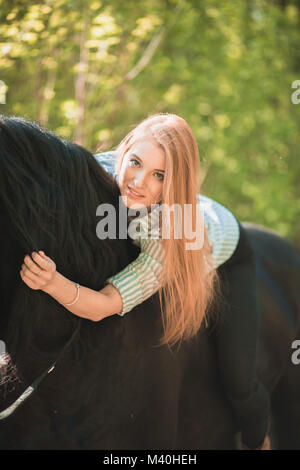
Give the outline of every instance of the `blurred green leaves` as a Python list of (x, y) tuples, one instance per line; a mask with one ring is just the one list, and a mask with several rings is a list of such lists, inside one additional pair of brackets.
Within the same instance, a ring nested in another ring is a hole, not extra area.
[(300, 132), (300, 105), (291, 103), (292, 83), (300, 77), (300, 4), (295, 0), (278, 1), (202, 0), (131, 0), (107, 0), (86, 2), (82, 0), (8, 1), (2, 1), (0, 16), (0, 78), (6, 85), (6, 104), (0, 104), (2, 113), (22, 115), (37, 121), (68, 139), (75, 139), (93, 151), (110, 149), (116, 145), (134, 125), (149, 114), (157, 112), (174, 112), (185, 118), (192, 127), (198, 142), (204, 178), (202, 191), (228, 207), (242, 221), (252, 221), (269, 227), (290, 238), (300, 246)]

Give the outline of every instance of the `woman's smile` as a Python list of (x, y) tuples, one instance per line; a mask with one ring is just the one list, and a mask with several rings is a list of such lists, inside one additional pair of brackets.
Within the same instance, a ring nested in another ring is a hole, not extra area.
[(138, 199), (142, 198), (145, 196), (141, 194), (135, 190), (134, 190), (132, 186), (128, 185), (127, 188), (128, 186), (128, 192), (131, 198), (132, 197)]

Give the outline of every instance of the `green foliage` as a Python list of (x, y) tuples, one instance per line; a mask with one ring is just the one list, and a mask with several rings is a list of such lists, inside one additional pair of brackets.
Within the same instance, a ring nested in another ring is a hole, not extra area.
[(291, 103), (292, 83), (300, 77), (300, 6), (296, 0), (283, 2), (262, 0), (246, 1), (206, 0), (129, 0), (125, 2), (114, 0), (72, 0), (2, 2), (0, 17), (0, 79), (6, 84), (6, 104), (0, 104), (2, 113), (22, 115), (40, 122), (46, 127), (69, 139), (74, 139), (94, 151), (113, 148), (137, 122), (153, 112), (175, 112), (186, 119), (194, 131), (198, 142), (203, 169), (203, 192), (225, 205), (242, 221), (251, 221), (270, 227), (300, 245), (300, 163), (298, 155), (300, 140), (298, 129), (300, 121), (300, 105)]

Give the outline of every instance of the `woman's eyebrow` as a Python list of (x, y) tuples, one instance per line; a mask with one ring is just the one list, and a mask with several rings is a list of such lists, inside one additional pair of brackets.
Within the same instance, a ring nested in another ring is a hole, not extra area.
[[(131, 157), (133, 157), (140, 161), (142, 163), (143, 163), (142, 159), (137, 155), (135, 153), (131, 153)], [(158, 171), (164, 173), (165, 173), (165, 170), (159, 169), (154, 169), (154, 171)]]

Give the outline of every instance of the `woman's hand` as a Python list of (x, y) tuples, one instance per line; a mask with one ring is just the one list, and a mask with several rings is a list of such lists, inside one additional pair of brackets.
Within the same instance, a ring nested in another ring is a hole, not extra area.
[(106, 285), (100, 292), (83, 286), (80, 287), (80, 295), (75, 303), (69, 304), (76, 298), (78, 291), (76, 287), (76, 283), (68, 279), (56, 270), (56, 265), (53, 260), (46, 256), (42, 250), (37, 253), (33, 252), (30, 256), (26, 254), (20, 273), (22, 280), (32, 289), (37, 290), (41, 290), (55, 299), (73, 314), (94, 321), (100, 321), (106, 317), (122, 311), (122, 298), (117, 288), (110, 284)]
[(32, 253), (32, 257), (26, 255), (20, 271), (21, 279), (26, 283), (29, 288), (36, 290), (46, 290), (53, 282), (55, 278), (57, 273), (56, 269), (56, 265), (53, 260), (46, 256), (43, 251), (39, 251), (39, 253), (35, 252)]

